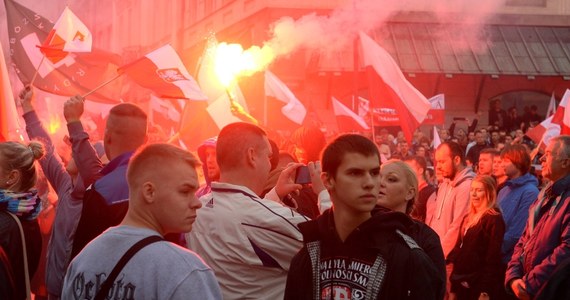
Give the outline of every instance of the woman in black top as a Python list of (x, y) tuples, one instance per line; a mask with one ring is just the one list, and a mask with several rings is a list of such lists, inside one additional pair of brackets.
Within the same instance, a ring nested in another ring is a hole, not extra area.
[(447, 263), (453, 264), (453, 269), (450, 276), (451, 288), (449, 300), (478, 299), (503, 299), (505, 294), (502, 285), (505, 273), (501, 263), (501, 246), (505, 230), (505, 225), (501, 214), (496, 205), (496, 181), (490, 176), (477, 176), (472, 182), (470, 193), (470, 201), (468, 212), (463, 221), (460, 229), (460, 233), (455, 246), (448, 256)]

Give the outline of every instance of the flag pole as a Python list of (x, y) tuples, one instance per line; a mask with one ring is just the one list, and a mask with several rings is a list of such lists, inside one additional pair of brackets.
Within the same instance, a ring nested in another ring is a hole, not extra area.
[(34, 86), (33, 85), (38, 74), (39, 70), (45, 59), (45, 55), (42, 55), (42, 57), (38, 66), (34, 74), (30, 83), (30, 86)]
[(105, 86), (118, 78), (123, 75), (124, 72), (121, 72), (117, 74), (117, 75), (110, 79), (104, 82), (98, 86), (91, 90), (86, 93), (87, 94), (82, 95), (83, 99), (87, 97), (101, 88)]

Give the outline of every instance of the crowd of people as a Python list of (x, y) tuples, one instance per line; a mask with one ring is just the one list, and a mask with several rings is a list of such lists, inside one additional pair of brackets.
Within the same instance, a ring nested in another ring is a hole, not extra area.
[[(70, 156), (62, 155), (44, 128), (34, 108), (34, 90), (27, 86), (19, 95), (29, 143), (10, 141), (0, 143), (0, 293), (8, 299), (30, 298), (30, 279), (45, 260), (45, 299), (477, 299), (562, 299), (569, 296), (570, 248), (570, 136), (556, 136), (536, 159), (532, 142), (524, 137), (525, 120), (509, 121), (512, 116), (493, 104), (487, 126), (479, 127), (477, 118), (462, 128), (456, 121), (438, 133), (442, 144), (436, 145), (418, 130), (409, 142), (401, 132), (393, 136), (384, 128), (376, 135), (350, 133), (328, 137), (316, 126), (303, 126), (286, 140), (254, 124), (238, 122), (225, 126), (216, 137), (206, 140), (194, 153), (164, 142), (148, 142), (146, 113), (136, 105), (122, 102), (111, 109), (101, 141), (93, 140), (82, 124), (85, 100), (78, 95), (66, 101), (63, 111), (68, 131)], [(42, 240), (40, 215), (50, 203), (56, 207), (49, 238)], [(302, 167), (308, 168), (311, 183), (298, 183), (295, 176)], [(47, 243), (47, 254), (40, 253), (42, 243)], [(50, 190), (40, 182), (49, 181)], [(36, 300), (43, 296), (35, 289)]]

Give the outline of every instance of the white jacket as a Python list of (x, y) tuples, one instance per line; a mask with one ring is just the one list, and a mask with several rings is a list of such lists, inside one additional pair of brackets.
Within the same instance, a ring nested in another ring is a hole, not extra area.
[[(191, 233), (186, 235), (189, 248), (199, 254), (214, 271), (220, 285), (224, 299), (283, 299), (287, 274), (292, 258), (302, 248), (302, 235), (296, 225), (309, 219), (273, 200), (259, 198), (256, 194), (246, 187), (224, 183), (212, 182), (212, 193), (200, 198), (203, 206), (199, 211)], [(273, 189), (266, 198), (272, 198), (276, 195)]]

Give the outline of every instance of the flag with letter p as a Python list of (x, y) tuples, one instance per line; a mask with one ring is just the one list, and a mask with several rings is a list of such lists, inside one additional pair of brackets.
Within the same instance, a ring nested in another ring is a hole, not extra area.
[[(46, 38), (54, 25), (42, 16), (12, 0), (5, 0), (10, 49), (10, 58), (17, 75), (23, 84), (29, 84), (37, 71), (34, 87), (49, 93), (64, 96), (71, 96), (79, 94), (85, 94), (116, 74), (116, 66), (120, 64), (121, 57), (112, 53), (93, 48), (91, 52), (71, 52), (67, 54), (59, 61), (55, 63), (47, 59), (42, 62), (44, 55), (38, 47)], [(91, 94), (87, 99), (103, 103), (114, 104), (118, 103), (119, 95), (121, 88), (117, 80), (116, 85), (108, 85)]]
[(91, 52), (92, 46), (92, 35), (83, 22), (67, 7), (66, 7), (60, 17), (54, 25), (44, 42), (40, 48), (42, 52), (54, 65), (66, 57), (69, 52)]
[(206, 96), (200, 89), (197, 83), (194, 79), (188, 72), (182, 61), (172, 46), (166, 45), (158, 49), (131, 63), (119, 68), (118, 73), (123, 72), (140, 85), (154, 91), (159, 97), (168, 98), (183, 98), (193, 100), (207, 100)]

